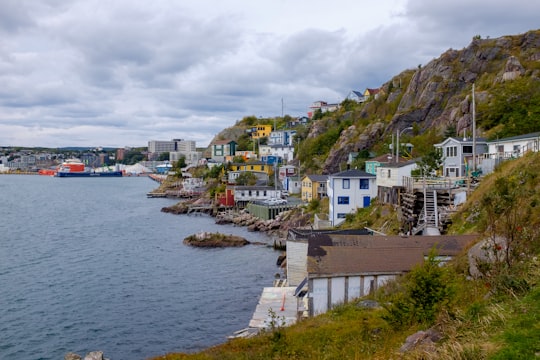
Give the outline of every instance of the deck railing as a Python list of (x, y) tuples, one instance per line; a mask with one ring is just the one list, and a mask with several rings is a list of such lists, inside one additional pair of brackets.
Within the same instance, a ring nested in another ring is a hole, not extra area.
[(403, 176), (403, 184), (407, 191), (412, 192), (418, 189), (429, 189), (436, 190), (449, 189), (459, 187), (459, 184), (464, 182), (467, 179), (462, 177), (444, 178), (435, 178), (415, 177), (411, 177)]

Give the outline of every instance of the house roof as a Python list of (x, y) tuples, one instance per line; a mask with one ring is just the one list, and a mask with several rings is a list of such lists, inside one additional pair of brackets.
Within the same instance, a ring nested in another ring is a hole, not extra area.
[(366, 172), (362, 170), (356, 169), (351, 169), (337, 173), (327, 176), (330, 178), (375, 178), (376, 176), (372, 174)]
[(377, 249), (350, 249), (343, 247), (323, 247), (325, 255), (321, 257), (308, 257), (307, 262), (307, 270), (310, 277), (325, 275), (363, 274), (368, 273), (378, 273), (393, 274), (407, 272), (415, 265), (423, 262), (423, 253), (418, 249), (413, 248), (407, 249), (402, 249), (398, 252), (391, 248)]
[(231, 166), (242, 166), (259, 165), (268, 165), (264, 162), (260, 161), (248, 161), (250, 162), (245, 162), (231, 163)]
[(384, 154), (373, 158), (368, 159), (364, 162), (373, 162), (386, 163), (390, 162), (389, 157), (392, 157), (392, 155), (388, 154)]
[[(455, 137), (449, 137), (442, 142), (437, 144), (434, 144), (434, 147), (441, 147), (445, 145), (450, 142), (456, 142), (462, 145), (472, 145), (473, 143), (473, 139), (471, 138), (466, 138), (466, 139)], [(476, 143), (480, 145), (483, 143), (485, 144), (487, 139), (483, 138), (476, 138)]]
[(380, 89), (379, 88), (375, 89), (371, 88), (366, 88), (366, 93), (367, 91), (370, 95), (374, 95), (380, 92)]
[(512, 141), (530, 139), (535, 138), (539, 138), (540, 136), (540, 132), (533, 132), (535, 133), (531, 133), (519, 135), (511, 137), (503, 138), (490, 141), (486, 142), (492, 144), (494, 143), (507, 142), (508, 142)]
[(461, 236), (415, 236), (409, 237), (389, 236), (319, 234), (309, 238), (308, 247), (307, 269), (310, 276), (376, 273), (399, 273), (409, 271), (416, 264), (423, 262), (424, 257), (435, 247), (438, 255), (451, 256), (458, 254), (466, 246), (477, 238), (475, 235)]
[(418, 160), (414, 159), (412, 160), (411, 160), (400, 162), (396, 162), (398, 163), (393, 162), (381, 163), (381, 167), (388, 168), (399, 168), (416, 164)]
[(275, 188), (270, 186), (233, 186), (234, 190), (275, 190)]
[(327, 178), (328, 180), (328, 175), (310, 174), (312, 175), (307, 175), (305, 176), (313, 182), (326, 182)]
[(311, 229), (297, 228), (293, 228), (288, 230), (287, 240), (297, 240), (306, 241), (309, 237), (314, 236), (321, 234), (330, 234), (330, 233), (338, 235), (371, 235), (373, 232), (364, 228), (358, 229)]

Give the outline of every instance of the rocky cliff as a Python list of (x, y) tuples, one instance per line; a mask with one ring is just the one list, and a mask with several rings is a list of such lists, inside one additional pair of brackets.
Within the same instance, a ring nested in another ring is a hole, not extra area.
[[(344, 131), (330, 152), (323, 168), (323, 173), (332, 173), (340, 170), (349, 153), (371, 148), (376, 144), (387, 139), (398, 130), (415, 125), (420, 133), (429, 129), (437, 129), (441, 134), (450, 127), (455, 128), (456, 133), (471, 132), (472, 117), (471, 92), (473, 83), (477, 84), (475, 98), (476, 103), (487, 101), (490, 95), (489, 88), (496, 83), (515, 79), (521, 76), (540, 77), (540, 30), (513, 36), (506, 36), (495, 39), (473, 39), (469, 46), (461, 50), (450, 49), (424, 66), (420, 66), (413, 70), (406, 70), (381, 86), (379, 98), (369, 102), (359, 111), (342, 115), (353, 118), (353, 125)], [(310, 136), (326, 131), (325, 126), (332, 126), (332, 121), (327, 121), (311, 128)]]

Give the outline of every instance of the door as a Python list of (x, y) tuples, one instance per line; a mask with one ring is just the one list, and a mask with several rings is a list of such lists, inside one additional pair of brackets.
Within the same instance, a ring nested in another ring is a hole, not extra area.
[(363, 199), (363, 207), (365, 208), (370, 206), (370, 197), (368, 196), (364, 196)]

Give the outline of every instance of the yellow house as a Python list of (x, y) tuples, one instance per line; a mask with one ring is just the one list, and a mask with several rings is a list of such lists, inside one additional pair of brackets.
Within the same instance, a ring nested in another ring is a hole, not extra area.
[(252, 129), (251, 135), (253, 139), (257, 139), (267, 137), (269, 136), (272, 130), (272, 125), (265, 124), (267, 125), (258, 125)]
[(327, 196), (326, 186), (328, 175), (307, 175), (302, 178), (301, 197), (304, 202), (309, 202), (315, 199), (321, 199)]
[(244, 171), (259, 172), (263, 172), (269, 175), (273, 174), (273, 166), (259, 161), (252, 161), (254, 162), (238, 163), (231, 163), (230, 166), (230, 171)]
[(375, 99), (377, 99), (381, 91), (380, 87), (379, 89), (375, 89), (367, 88), (366, 89), (363, 94), (364, 95), (364, 99), (366, 99), (366, 100), (372, 97)]

